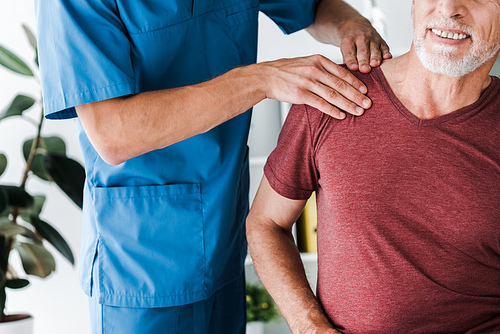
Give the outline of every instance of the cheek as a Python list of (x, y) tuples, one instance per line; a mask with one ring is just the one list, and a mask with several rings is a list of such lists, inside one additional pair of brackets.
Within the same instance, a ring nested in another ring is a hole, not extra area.
[(495, 24), (489, 32), (488, 30), (488, 34), (486, 39), (489, 43), (498, 45), (499, 43), (500, 45), (500, 25), (496, 24)]

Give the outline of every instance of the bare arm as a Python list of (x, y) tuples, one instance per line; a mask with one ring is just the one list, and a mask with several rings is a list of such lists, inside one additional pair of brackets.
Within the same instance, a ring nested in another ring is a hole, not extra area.
[(324, 313), (307, 280), (302, 262), (291, 233), (292, 226), (303, 209), (306, 202), (305, 200), (291, 200), (283, 197), (273, 190), (264, 176), (247, 219), (247, 237), (252, 258), (259, 277), (272, 296), (289, 325), (293, 333), (310, 334), (316, 333), (327, 334), (339, 333), (332, 326)]
[[(196, 85), (144, 93), (77, 106), (76, 111), (90, 140), (102, 158), (110, 164), (117, 164), (150, 151), (168, 146), (206, 131), (244, 112), (265, 98), (269, 98), (294, 103), (311, 105), (326, 113), (338, 118), (346, 117), (334, 105), (354, 114), (359, 114), (372, 103), (359, 90), (366, 91), (366, 87), (348, 71), (322, 56), (311, 56), (293, 59), (285, 59), (237, 68), (209, 81)], [(343, 96), (337, 92), (342, 91)]]
[(323, 43), (340, 46), (344, 61), (350, 70), (359, 70), (365, 73), (369, 72), (371, 68), (381, 64), (382, 59), (388, 59), (392, 57), (388, 46), (373, 27), (370, 22), (349, 5), (341, 0), (322, 0), (317, 7), (315, 22), (311, 26), (306, 29), (315, 39)]

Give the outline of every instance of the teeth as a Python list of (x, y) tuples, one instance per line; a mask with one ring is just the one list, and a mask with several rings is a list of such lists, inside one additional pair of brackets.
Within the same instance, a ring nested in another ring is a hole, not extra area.
[(468, 35), (460, 33), (455, 33), (443, 31), (436, 29), (431, 29), (433, 33), (440, 37), (445, 38), (451, 39), (458, 40), (464, 39), (469, 37)]

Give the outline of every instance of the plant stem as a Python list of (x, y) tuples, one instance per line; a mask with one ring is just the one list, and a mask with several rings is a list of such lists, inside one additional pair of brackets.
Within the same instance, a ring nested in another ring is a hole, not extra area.
[[(36, 150), (40, 141), (41, 135), (41, 131), (44, 118), (44, 110), (42, 105), (40, 120), (38, 126), (37, 134), (34, 140), (27, 160), (25, 169), (20, 187), (21, 189), (25, 189), (27, 179), (35, 156)], [(7, 258), (8, 260), (14, 241), (14, 237), (8, 239), (6, 250), (7, 252)], [(19, 208), (14, 208), (12, 214), (11, 223), (16, 225), (17, 218), (19, 214)], [(4, 283), (3, 281), (0, 283)]]
[(34, 140), (28, 157), (24, 174), (20, 188), (25, 189), (26, 182), (35, 156), (36, 150), (40, 141), (41, 135), (41, 131), (44, 118), (44, 112), (43, 107), (42, 105), (41, 113), (40, 122), (39, 120), (37, 135)]

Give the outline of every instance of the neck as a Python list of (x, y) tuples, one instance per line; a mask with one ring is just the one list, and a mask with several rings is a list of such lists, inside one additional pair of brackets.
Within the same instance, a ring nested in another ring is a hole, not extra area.
[(389, 61), (384, 61), (381, 67), (394, 93), (407, 109), (421, 119), (432, 119), (447, 114), (476, 102), (491, 82), (489, 72), (496, 58), (490, 60), (474, 71), (462, 77), (451, 77), (430, 72), (424, 67), (418, 58), (412, 47), (410, 51), (404, 55)]

